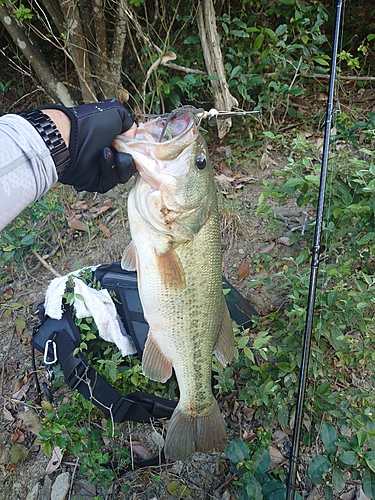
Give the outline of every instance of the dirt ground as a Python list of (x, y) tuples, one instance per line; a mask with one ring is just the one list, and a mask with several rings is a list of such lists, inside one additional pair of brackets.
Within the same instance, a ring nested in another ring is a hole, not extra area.
[[(0, 398), (0, 500), (114, 499), (145, 500), (178, 498), (232, 500), (237, 499), (237, 487), (232, 483), (233, 473), (224, 454), (195, 455), (189, 460), (147, 469), (138, 469), (128, 472), (106, 491), (100, 484), (88, 484), (87, 475), (79, 473), (76, 461), (71, 456), (64, 457), (59, 467), (50, 474), (45, 473), (50, 459), (34, 442), (44, 410), (34, 402), (28, 411), (24, 401), (34, 401), (36, 396), (35, 382), (32, 376), (31, 350), (29, 344), (33, 326), (38, 321), (33, 314), (37, 305), (43, 302), (46, 289), (54, 274), (31, 256), (26, 261), (26, 271), (12, 269), (13, 279), (0, 289), (0, 369), (1, 373)], [(257, 268), (256, 263), (260, 253), (271, 252), (277, 255), (275, 261), (295, 254), (299, 249), (284, 244), (279, 238), (287, 235), (287, 227), (280, 222), (277, 230), (266, 220), (254, 214), (262, 187), (262, 180), (274, 178), (273, 169), (283, 167), (287, 152), (265, 148), (245, 163), (235, 160), (228, 161), (232, 154), (226, 139), (222, 144), (213, 141), (209, 146), (218, 181), (223, 217), (222, 233), (223, 247), (223, 274), (249, 301), (262, 314), (282, 306), (284, 298), (269, 292), (264, 287), (253, 289), (249, 287), (250, 280), (267, 275), (271, 271)], [(103, 207), (107, 201), (113, 206), (97, 217), (110, 232), (99, 231), (94, 237), (68, 226), (61, 228), (55, 254), (46, 259), (53, 269), (62, 275), (81, 267), (118, 261), (130, 237), (126, 217), (126, 202), (129, 186), (119, 186), (106, 195), (86, 195), (83, 199), (89, 207)], [(259, 423), (251, 419), (254, 409), (245, 407), (242, 403), (221, 398), (219, 402), (226, 419), (229, 440), (249, 434)], [(125, 426), (124, 433), (131, 433), (147, 448), (148, 434), (153, 433), (150, 426)], [(12, 448), (21, 442), (28, 451), (28, 456), (12, 464)], [(167, 487), (174, 480), (189, 488), (189, 494), (170, 494)], [(312, 500), (323, 497), (299, 476), (306, 498)], [(278, 447), (283, 454), (291, 438), (285, 433), (278, 438)], [(298, 226), (299, 213), (296, 207), (286, 207), (294, 224)], [(20, 315), (25, 318), (26, 326), (22, 328), (15, 326), (15, 318)], [(71, 204), (74, 190), (64, 187), (64, 193)], [(37, 367), (41, 374), (43, 370), (42, 358), (37, 357)], [(121, 493), (121, 486), (125, 483), (131, 487), (127, 493)], [(14, 396), (23, 386), (23, 397)], [(12, 309), (12, 303), (21, 304), (19, 309)], [(354, 499), (354, 488), (352, 493), (346, 499)], [(11, 294), (11, 298), (4, 299), (4, 294)], [(66, 395), (71, 394), (65, 386)]]

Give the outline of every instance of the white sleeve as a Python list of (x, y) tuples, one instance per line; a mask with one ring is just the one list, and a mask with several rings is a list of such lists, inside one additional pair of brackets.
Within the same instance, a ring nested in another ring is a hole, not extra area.
[(17, 115), (8, 114), (0, 117), (0, 231), (18, 215), (21, 211), (48, 191), (52, 185), (56, 183), (58, 178), (53, 160), (45, 143), (33, 126), (25, 119)]

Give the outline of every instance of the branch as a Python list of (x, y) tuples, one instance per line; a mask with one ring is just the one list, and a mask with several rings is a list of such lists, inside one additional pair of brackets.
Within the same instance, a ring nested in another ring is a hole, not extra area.
[(52, 100), (56, 102), (60, 102), (66, 106), (74, 106), (74, 103), (67, 88), (55, 75), (44, 56), (37, 43), (32, 43), (20, 27), (15, 21), (8, 9), (4, 4), (0, 4), (0, 19), (3, 25), (8, 32), (15, 44), (19, 47), (30, 64), (33, 68), (47, 93), (51, 96)]
[[(202, 48), (205, 62), (208, 73), (219, 77), (219, 80), (213, 80), (212, 85), (214, 92), (214, 98), (215, 108), (219, 110), (231, 110), (233, 106), (238, 106), (238, 102), (231, 94), (229, 90), (229, 86), (227, 82), (220, 45), (220, 41), (217, 30), (215, 9), (214, 9), (213, 0), (203, 0), (200, 4), (198, 10), (198, 15), (197, 19)], [(224, 137), (231, 127), (231, 119), (217, 121), (218, 132), (219, 138)]]

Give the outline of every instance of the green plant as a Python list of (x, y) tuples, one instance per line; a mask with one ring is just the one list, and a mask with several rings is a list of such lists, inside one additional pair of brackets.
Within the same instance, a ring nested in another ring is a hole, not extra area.
[[(228, 443), (225, 452), (228, 459), (232, 462), (231, 470), (239, 478), (233, 481), (238, 487), (238, 500), (285, 500), (286, 488), (285, 484), (270, 470), (271, 460), (269, 449), (269, 442), (271, 437), (271, 433), (260, 430), (256, 430), (257, 438), (254, 443), (246, 443), (238, 439)], [(297, 492), (295, 495), (296, 500), (303, 499)]]
[(8, 269), (10, 273), (14, 265), (22, 269), (26, 260), (30, 259), (31, 250), (42, 251), (47, 254), (55, 245), (55, 239), (59, 238), (59, 232), (56, 226), (65, 224), (65, 220), (63, 216), (64, 209), (60, 203), (57, 190), (51, 190), (43, 199), (39, 200), (27, 208), (19, 215), (7, 226), (3, 230), (0, 235), (0, 265), (2, 269), (0, 276), (0, 283), (9, 279), (9, 274), (5, 271)]
[[(61, 404), (57, 410), (48, 403), (43, 401), (43, 406), (46, 411), (41, 423), (42, 428), (36, 442), (43, 446), (47, 455), (51, 454), (54, 446), (58, 446), (64, 452), (79, 458), (81, 473), (89, 472), (89, 482), (99, 482), (107, 489), (116, 477), (116, 469), (109, 464), (113, 463), (122, 469), (130, 463), (130, 452), (120, 438), (121, 426), (115, 426), (109, 418), (103, 428), (96, 417), (99, 411), (79, 393), (73, 393), (68, 402)], [(104, 439), (108, 445), (102, 444)]]
[(345, 485), (344, 472), (350, 471), (354, 479), (361, 481), (363, 490), (366, 496), (371, 499), (375, 498), (375, 421), (373, 415), (365, 414), (360, 414), (353, 422), (357, 429), (353, 436), (349, 439), (343, 435), (338, 435), (333, 425), (329, 422), (324, 422), (321, 427), (320, 435), (324, 449), (323, 453), (316, 456), (310, 463), (308, 469), (308, 475), (312, 482), (316, 484), (325, 484), (325, 498), (332, 498), (334, 494), (340, 494)]
[(6, 83), (0, 82), (0, 99), (1, 101), (4, 97), (6, 91), (12, 83), (13, 81), (12, 79), (5, 82)]
[[(375, 213), (375, 153), (370, 149), (346, 147), (331, 153), (328, 181), (328, 198), (323, 227), (322, 249), (318, 278), (303, 425), (302, 441), (307, 446), (319, 431), (322, 418), (331, 418), (331, 427), (323, 426), (323, 452), (312, 464), (309, 470), (313, 478), (326, 484), (326, 500), (331, 499), (333, 488), (336, 493), (342, 480), (338, 470), (345, 470), (354, 480), (361, 479), (367, 495), (371, 498), (374, 478), (373, 462), (374, 428), (373, 418), (374, 396), (375, 325), (373, 315), (375, 288)], [(254, 418), (261, 418), (263, 427), (267, 430), (276, 422), (282, 427), (293, 426), (295, 406), (296, 388), (298, 381), (310, 278), (310, 248), (315, 223), (314, 213), (317, 203), (321, 157), (319, 146), (302, 139), (293, 139), (288, 145), (285, 138), (267, 132), (267, 138), (290, 148), (290, 155), (284, 168), (275, 171), (277, 180), (264, 182), (264, 190), (259, 199), (258, 214), (270, 221), (281, 207), (294, 205), (310, 213), (311, 219), (304, 227), (289, 233), (292, 242), (299, 243), (294, 255), (276, 262), (266, 278), (253, 278), (250, 287), (265, 287), (285, 300), (285, 307), (253, 320), (253, 329), (248, 332), (236, 332), (235, 361), (230, 368), (218, 372), (216, 378), (219, 391), (235, 390), (238, 398), (255, 409)], [(346, 429), (355, 437), (347, 440), (337, 431), (336, 449), (326, 436), (333, 434), (332, 429)], [(257, 266), (261, 262), (259, 256), (254, 256)], [(368, 121), (363, 128), (373, 126)]]
[(270, 125), (275, 125), (276, 121), (283, 120), (286, 115), (295, 116), (298, 112), (290, 99), (305, 93), (300, 75), (309, 71), (317, 71), (324, 72), (329, 65), (329, 57), (324, 52), (327, 39), (322, 30), (323, 23), (327, 20), (328, 15), (322, 4), (312, 6), (298, 1), (286, 1), (278, 3), (273, 3), (266, 11), (268, 23), (253, 14), (241, 13), (241, 17), (232, 18), (226, 13), (220, 19), (223, 36), (222, 42), (228, 81), (231, 90), (245, 109), (251, 103), (268, 117)]

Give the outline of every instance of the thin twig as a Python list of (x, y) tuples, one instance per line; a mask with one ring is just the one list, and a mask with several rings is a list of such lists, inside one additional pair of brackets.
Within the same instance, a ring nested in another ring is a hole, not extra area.
[(78, 456), (75, 462), (74, 469), (72, 475), (69, 491), (69, 493), (68, 500), (71, 500), (72, 496), (73, 485), (74, 483), (74, 478), (78, 465), (79, 461), (79, 457)]
[(57, 277), (62, 277), (62, 275), (57, 272), (46, 260), (41, 257), (39, 253), (34, 250), (31, 250), (31, 251), (36, 258), (41, 262), (43, 266), (47, 269), (53, 274)]

